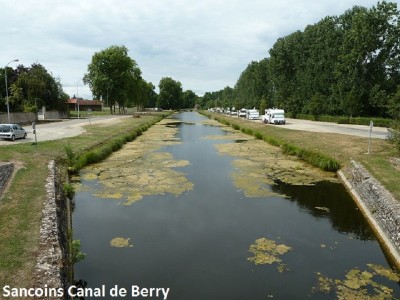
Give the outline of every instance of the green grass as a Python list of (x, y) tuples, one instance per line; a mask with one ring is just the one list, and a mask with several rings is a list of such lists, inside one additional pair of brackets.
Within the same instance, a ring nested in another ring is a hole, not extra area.
[[(108, 156), (111, 152), (121, 148), (123, 144), (134, 139), (150, 126), (162, 118), (162, 114), (154, 114), (135, 118), (125, 118), (108, 126), (96, 125), (85, 126), (86, 132), (79, 136), (56, 141), (40, 142), (36, 145), (25, 143), (4, 146), (0, 146), (0, 156), (2, 162), (11, 161), (21, 166), (14, 179), (9, 189), (0, 200), (0, 287), (8, 284), (18, 287), (28, 287), (33, 285), (32, 278), (32, 271), (36, 263), (37, 252), (39, 251), (39, 230), (41, 219), (42, 205), (46, 197), (45, 182), (48, 175), (47, 163), (51, 160), (55, 160), (78, 169), (89, 163), (98, 161)], [(72, 192), (69, 188), (65, 187), (68, 192)]]

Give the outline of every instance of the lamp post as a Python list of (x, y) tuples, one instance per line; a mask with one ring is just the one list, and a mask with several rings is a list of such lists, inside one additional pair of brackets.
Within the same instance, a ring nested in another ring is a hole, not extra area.
[(5, 78), (6, 94), (6, 99), (7, 111), (8, 121), (9, 125), (11, 123), (10, 121), (9, 106), (8, 93), (7, 76), (7, 68), (9, 64), (13, 62), (18, 62), (19, 60), (17, 59), (15, 59), (6, 64), (5, 69)]

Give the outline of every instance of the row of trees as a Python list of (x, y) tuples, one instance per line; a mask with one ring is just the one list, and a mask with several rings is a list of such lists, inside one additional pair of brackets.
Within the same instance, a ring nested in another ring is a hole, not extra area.
[(54, 77), (41, 64), (33, 64), (29, 67), (26, 67), (20, 64), (15, 70), (8, 66), (6, 70), (0, 68), (0, 111), (6, 111), (6, 98), (5, 71), (7, 74), (7, 83), (9, 98), (9, 106), (11, 111), (24, 112), (35, 112), (38, 107), (46, 106), (49, 110), (63, 110), (65, 107), (65, 102), (69, 97), (63, 90), (59, 79)]
[(278, 39), (269, 51), (270, 56), (257, 62), (251, 62), (240, 76), (234, 88), (227, 87), (220, 91), (205, 94), (202, 100), (203, 107), (212, 106), (259, 107), (265, 105), (269, 107), (281, 107), (294, 114), (307, 113), (317, 116), (322, 114), (355, 116), (398, 117), (400, 113), (398, 100), (400, 93), (400, 15), (396, 3), (380, 2), (370, 9), (364, 7), (356, 6), (339, 16), (326, 17), (317, 23), (306, 27), (304, 31), (297, 31), (287, 36)]
[[(183, 92), (181, 83), (169, 77), (161, 78), (159, 85), (160, 94), (158, 96), (153, 84), (144, 80), (141, 75), (141, 71), (135, 60), (128, 56), (128, 49), (124, 46), (112, 46), (94, 54), (91, 62), (88, 66), (88, 71), (84, 76), (82, 81), (90, 86), (94, 99), (102, 99), (105, 105), (109, 107), (113, 114), (117, 105), (120, 109), (136, 106), (139, 110), (148, 107), (157, 107), (165, 109), (193, 108), (198, 98), (194, 92), (189, 90)], [(66, 110), (66, 100), (70, 98), (63, 90), (59, 79), (55, 78), (40, 64), (33, 64), (30, 68), (19, 65), (15, 70), (8, 66), (6, 70), (0, 68), (0, 111), (6, 111), (6, 97), (5, 72), (7, 72), (7, 82), (10, 110), (14, 112), (23, 112), (36, 111), (38, 107), (46, 106), (49, 110)]]
[(181, 83), (169, 77), (165, 77), (160, 80), (159, 86), (159, 96), (155, 91), (155, 87), (151, 82), (147, 82), (142, 78), (140, 69), (135, 60), (128, 56), (128, 49), (124, 46), (112, 46), (94, 54), (91, 62), (88, 66), (88, 71), (84, 76), (83, 80), (85, 84), (88, 84), (95, 98), (102, 99), (113, 113), (117, 104), (119, 108), (131, 107), (135, 106), (139, 109), (146, 107), (158, 107), (164, 109), (170, 109), (193, 108), (197, 97), (191, 90), (183, 92)]

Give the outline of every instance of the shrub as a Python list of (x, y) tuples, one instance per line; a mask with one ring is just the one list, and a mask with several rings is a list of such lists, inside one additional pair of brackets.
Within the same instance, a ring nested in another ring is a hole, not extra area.
[(75, 264), (81, 261), (85, 258), (86, 254), (81, 251), (80, 249), (81, 247), (80, 240), (73, 240), (71, 246), (71, 261), (74, 265)]
[(263, 135), (259, 132), (257, 130), (254, 134), (255, 138), (258, 139), (262, 140), (263, 139)]
[(237, 124), (233, 124), (231, 125), (233, 129), (238, 130), (240, 130), (240, 126)]
[(73, 186), (73, 185), (66, 183), (64, 183), (63, 188), (63, 190), (65, 194), (68, 198), (73, 199), (75, 195), (75, 190)]
[(278, 147), (282, 144), (276, 139), (271, 137), (265, 136), (264, 135), (263, 140), (266, 142), (274, 146)]
[(64, 149), (66, 154), (66, 162), (68, 167), (73, 167), (73, 166), (75, 163), (76, 159), (76, 155), (72, 149), (71, 145), (67, 144), (69, 145), (64, 145)]

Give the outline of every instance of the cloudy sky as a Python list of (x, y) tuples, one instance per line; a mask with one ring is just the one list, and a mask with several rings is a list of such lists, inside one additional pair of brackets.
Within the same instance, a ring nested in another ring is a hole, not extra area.
[[(81, 97), (91, 99), (92, 95), (89, 88), (83, 85), (82, 79), (94, 53), (113, 45), (123, 45), (128, 48), (130, 57), (134, 59), (141, 69), (143, 78), (157, 86), (162, 77), (170, 77), (181, 82), (184, 90), (193, 90), (196, 94), (201, 95), (208, 91), (216, 91), (228, 86), (233, 87), (240, 74), (251, 61), (257, 61), (268, 56), (268, 51), (279, 38), (317, 22), (326, 16), (337, 16), (356, 5), (364, 6), (369, 8), (377, 4), (377, 0), (220, 0), (47, 0), (0, 0), (0, 66), (4, 66), (13, 59), (19, 59), (19, 63), (28, 66), (34, 63), (40, 63), (55, 77), (60, 78), (65, 92), (72, 96), (77, 93)], [(16, 67), (17, 63), (13, 63), (9, 66)], [(394, 0), (399, 5), (400, 0)]]

